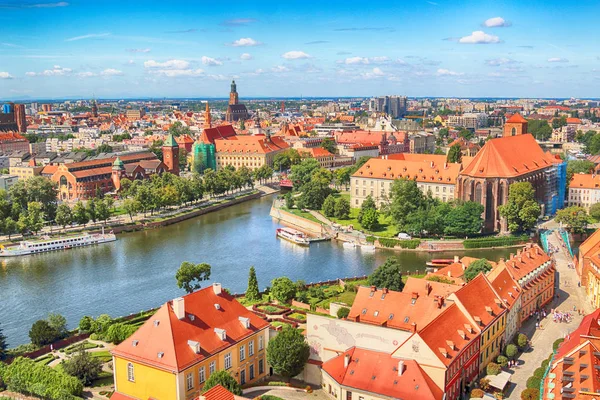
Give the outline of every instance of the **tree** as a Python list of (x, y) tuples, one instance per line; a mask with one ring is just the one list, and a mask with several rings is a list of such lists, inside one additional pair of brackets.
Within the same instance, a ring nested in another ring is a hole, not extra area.
[(470, 398), (483, 398), (485, 394), (486, 393), (482, 390), (478, 388), (475, 388), (471, 390)]
[(332, 217), (335, 216), (335, 210), (336, 200), (334, 196), (333, 195), (329, 195), (325, 200), (323, 203), (323, 208), (322, 208), (324, 215), (328, 217)]
[(4, 336), (3, 331), (0, 324), (0, 361), (4, 360), (6, 357), (6, 351), (8, 348), (7, 339), (5, 335)]
[(81, 347), (78, 352), (69, 359), (65, 360), (62, 364), (62, 368), (64, 372), (79, 379), (84, 386), (90, 386), (94, 380), (96, 380), (102, 370), (102, 363), (100, 359), (96, 357), (93, 357)]
[(311, 179), (314, 171), (319, 169), (320, 166), (317, 160), (313, 158), (306, 158), (298, 164), (291, 167), (290, 179), (292, 180), (295, 189), (301, 191), (304, 185), (308, 183)]
[(541, 213), (541, 209), (535, 198), (533, 186), (530, 182), (518, 182), (510, 185), (509, 190), (509, 197), (507, 203), (499, 207), (500, 216), (506, 218), (508, 225), (508, 229), (512, 232), (518, 232), (527, 231), (534, 227), (537, 220)]
[(516, 344), (517, 344), (519, 348), (523, 349), (527, 344), (529, 340), (527, 336), (525, 334), (521, 333), (519, 333), (517, 337)]
[(96, 152), (97, 154), (104, 153), (111, 153), (113, 152), (113, 148), (108, 144), (106, 143), (104, 143), (102, 144), (96, 148)]
[(111, 211), (107, 202), (104, 198), (103, 200), (98, 201), (96, 209), (97, 217), (100, 220), (105, 222), (109, 219), (111, 215)]
[(482, 216), (484, 209), (483, 205), (469, 201), (459, 204), (455, 204), (447, 213), (444, 217), (444, 226), (443, 230), (446, 235), (472, 235), (480, 232), (483, 224), (483, 220)]
[(318, 210), (322, 208), (325, 199), (331, 194), (332, 190), (330, 186), (333, 176), (329, 170), (321, 168), (314, 171), (309, 182), (302, 186), (302, 193), (300, 196), (301, 200), (305, 207), (314, 210)]
[(73, 208), (72, 213), (73, 211), (73, 218), (76, 223), (85, 226), (89, 221), (89, 216), (86, 209), (85, 205), (80, 201), (78, 201)]
[(73, 221), (73, 214), (71, 209), (68, 205), (63, 203), (58, 206), (55, 219), (56, 223), (61, 226), (65, 229), (67, 225), (71, 225)]
[(123, 208), (125, 211), (130, 217), (131, 222), (133, 222), (133, 216), (137, 211), (140, 207), (139, 202), (133, 199), (125, 199), (123, 203)]
[(188, 153), (185, 148), (183, 148), (183, 147), (179, 149), (179, 164), (178, 164), (181, 171), (182, 171), (186, 170), (188, 162)]
[(567, 125), (566, 115), (565, 117), (564, 115), (559, 118), (553, 118), (552, 121), (552, 128), (554, 129), (558, 129), (562, 127)]
[(248, 286), (247, 290), (245, 295), (246, 299), (253, 301), (260, 299), (260, 295), (258, 283), (254, 266), (251, 266), (249, 271)]
[(114, 323), (107, 328), (103, 338), (105, 341), (110, 342), (114, 344), (118, 344), (124, 341), (132, 335), (134, 334), (138, 327), (124, 323)]
[(348, 317), (350, 310), (349, 308), (345, 307), (340, 307), (337, 312), (337, 316), (339, 319), (343, 319)]
[(594, 219), (596, 221), (600, 221), (600, 203), (595, 203), (590, 207), (589, 212), (590, 217)]
[(242, 394), (242, 390), (236, 379), (229, 374), (226, 370), (220, 370), (211, 374), (204, 384), (203, 389), (202, 389), (204, 393), (215, 386), (220, 385), (222, 386), (230, 392), (238, 396)]
[(183, 261), (175, 276), (177, 280), (178, 287), (184, 289), (187, 293), (191, 293), (195, 290), (201, 288), (200, 282), (210, 279), (211, 269), (211, 265), (204, 263), (198, 264), (194, 264), (190, 262)]
[(521, 400), (538, 400), (540, 397), (539, 388), (527, 388), (520, 393)]
[(43, 227), (44, 223), (44, 215), (42, 209), (42, 204), (38, 202), (35, 201), (28, 203), (27, 212), (27, 225), (30, 230), (37, 234)]
[(349, 200), (343, 197), (339, 197), (335, 204), (335, 217), (339, 219), (346, 219), (349, 217), (350, 211), (350, 205)]
[(508, 344), (505, 350), (505, 356), (512, 360), (517, 356), (518, 350), (517, 346), (511, 343), (512, 344)]
[(336, 150), (336, 147), (335, 140), (331, 138), (324, 138), (321, 145), (323, 148), (333, 154), (335, 154)]
[(376, 210), (377, 208), (375, 203), (371, 195), (368, 195), (363, 201), (360, 208), (357, 218), (358, 222), (362, 224), (362, 220), (364, 215), (366, 211), (371, 209)]
[(186, 126), (185, 127), (181, 121), (175, 121), (169, 128), (168, 132), (174, 136), (176, 137), (184, 135), (190, 135), (191, 133), (190, 128)]
[(85, 316), (81, 318), (81, 319), (78, 326), (79, 331), (84, 332), (90, 332), (92, 325), (94, 321), (92, 317), (88, 316)]
[(587, 211), (583, 208), (578, 206), (571, 206), (557, 211), (555, 219), (556, 222), (566, 225), (568, 230), (574, 233), (584, 233), (587, 226), (590, 221)]
[(379, 222), (379, 214), (377, 210), (376, 209), (368, 208), (363, 215), (361, 224), (363, 228), (367, 230), (372, 231), (378, 226)]
[(10, 239), (12, 234), (16, 233), (17, 231), (17, 222), (15, 221), (10, 217), (9, 217), (4, 220), (3, 229), (3, 233), (4, 233), (9, 236), (8, 237), (10, 241)]
[(389, 213), (393, 221), (400, 230), (404, 229), (408, 222), (409, 215), (423, 206), (425, 201), (425, 197), (417, 185), (416, 181), (403, 178), (401, 179), (396, 179), (392, 184), (390, 191), (391, 202), (389, 208)]
[(56, 331), (61, 338), (65, 337), (68, 333), (67, 326), (67, 321), (65, 317), (59, 314), (55, 313), (50, 313), (47, 319), (49, 326)]
[(299, 153), (296, 149), (290, 148), (276, 155), (273, 160), (273, 168), (280, 171), (283, 170), (287, 170), (293, 165), (299, 164), (301, 161), (301, 157)]
[(396, 257), (389, 257), (385, 262), (385, 263), (378, 267), (368, 278), (368, 284), (380, 288), (385, 288), (396, 291), (402, 291), (404, 284), (402, 280), (402, 273), (399, 261)]
[(545, 141), (551, 138), (552, 132), (552, 128), (546, 120), (528, 120), (528, 124), (527, 128), (528, 132), (532, 134), (537, 140)]
[(462, 153), (460, 144), (456, 144), (452, 145), (449, 150), (447, 156), (447, 162), (450, 163), (460, 163), (462, 160)]
[(290, 279), (286, 277), (279, 277), (281, 278), (276, 278), (271, 281), (271, 293), (275, 299), (276, 299), (281, 303), (288, 303), (294, 296), (296, 291), (296, 287), (294, 283)]
[(29, 332), (29, 336), (32, 343), (37, 346), (44, 346), (51, 343), (58, 339), (59, 333), (53, 328), (49, 324), (46, 320), (37, 320), (32, 326)]
[(282, 330), (274, 339), (270, 340), (267, 349), (267, 361), (272, 367), (277, 374), (289, 380), (301, 373), (310, 355), (310, 348), (303, 335), (300, 331), (291, 327), (287, 327)]
[(487, 375), (498, 375), (501, 371), (502, 370), (500, 365), (493, 362), (490, 362), (486, 367), (486, 371)]
[(475, 278), (480, 272), (485, 274), (491, 270), (492, 266), (488, 260), (484, 258), (482, 258), (472, 262), (466, 269), (464, 273), (464, 277), (466, 282), (468, 282)]

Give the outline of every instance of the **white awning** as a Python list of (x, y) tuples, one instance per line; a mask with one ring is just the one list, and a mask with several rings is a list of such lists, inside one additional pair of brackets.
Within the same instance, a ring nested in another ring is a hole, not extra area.
[(497, 389), (502, 391), (510, 380), (511, 376), (510, 372), (503, 371), (496, 375), (488, 375), (484, 378), (489, 380), (491, 386)]

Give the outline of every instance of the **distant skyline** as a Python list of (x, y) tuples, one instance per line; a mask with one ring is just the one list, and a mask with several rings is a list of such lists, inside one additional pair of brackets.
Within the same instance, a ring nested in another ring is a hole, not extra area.
[(597, 1), (583, 0), (572, 3), (551, 0), (511, 1), (486, 0), (480, 1), (447, 0), (377, 3), (346, 1), (313, 2), (309, 1), (212, 3), (185, 1), (26, 1), (0, 0), (0, 99), (22, 99), (80, 97), (84, 98), (189, 97), (226, 97), (231, 79), (236, 79), (240, 97), (334, 97), (396, 94), (418, 97), (598, 97), (600, 92), (600, 53), (594, 28), (600, 5)]

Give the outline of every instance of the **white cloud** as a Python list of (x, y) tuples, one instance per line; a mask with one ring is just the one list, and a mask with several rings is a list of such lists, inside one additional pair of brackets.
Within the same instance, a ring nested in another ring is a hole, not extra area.
[(240, 57), (241, 60), (252, 60), (253, 58), (251, 54), (247, 53), (243, 53)]
[(220, 61), (216, 59), (206, 56), (202, 56), (201, 60), (204, 65), (211, 66), (217, 66), (222, 65), (224, 64)]
[(127, 52), (134, 53), (147, 53), (151, 51), (151, 49), (149, 48), (142, 48), (138, 49), (134, 48), (129, 48), (131, 49), (126, 49)]
[(158, 69), (149, 71), (153, 74), (168, 77), (195, 77), (202, 76), (205, 72), (201, 69)]
[(144, 67), (151, 69), (158, 68), (163, 69), (186, 70), (189, 66), (189, 61), (173, 59), (161, 63), (153, 60), (149, 60), (144, 63)]
[(494, 17), (486, 20), (483, 24), (486, 27), (508, 27), (512, 24), (501, 17)]
[(498, 36), (488, 34), (482, 31), (474, 31), (471, 35), (463, 37), (459, 39), (459, 43), (468, 44), (482, 44), (499, 43), (500, 41)]
[(235, 47), (248, 47), (260, 45), (261, 43), (251, 38), (241, 38), (239, 39), (234, 41), (231, 45)]
[(109, 68), (104, 70), (100, 73), (100, 75), (105, 76), (118, 76), (123, 75), (123, 72), (119, 70), (113, 68)]
[(440, 76), (460, 76), (464, 74), (459, 72), (453, 71), (446, 69), (438, 69), (437, 71), (437, 75)]
[(504, 57), (500, 57), (500, 58), (486, 60), (486, 65), (493, 66), (498, 66), (512, 64), (516, 63), (518, 62), (514, 60), (509, 58)]
[(271, 68), (271, 71), (277, 73), (284, 72), (288, 72), (289, 70), (290, 69), (284, 66), (280, 65), (278, 66), (274, 66), (276, 67)]
[(212, 75), (208, 75), (208, 78), (219, 81), (222, 81), (229, 80), (229, 77), (228, 77), (224, 75), (220, 74), (214, 75), (214, 74)]
[(305, 59), (310, 58), (312, 57), (308, 54), (302, 51), (290, 51), (283, 54), (282, 57), (285, 59), (293, 60), (298, 59)]
[(489, 75), (487, 76), (492, 77), (504, 77), (504, 74), (497, 72), (491, 72), (487, 74)]
[(7, 72), (0, 72), (0, 79), (13, 79), (13, 76), (11, 75)]
[(555, 58), (550, 58), (546, 61), (553, 63), (565, 63), (570, 61), (568, 59), (557, 57), (553, 57)]
[(95, 73), (91, 72), (81, 72), (76, 75), (82, 78), (86, 78), (89, 77), (98, 76)]
[(349, 57), (351, 58), (346, 58), (343, 63), (348, 65), (357, 64), (369, 64), (369, 59), (364, 57)]
[(54, 65), (52, 69), (45, 70), (41, 72), (38, 73), (34, 72), (26, 72), (26, 76), (31, 76), (29, 77), (38, 76), (62, 76), (69, 75), (72, 73), (72, 69), (68, 68), (64, 68), (58, 65)]
[(128, 60), (127, 64), (130, 65), (134, 65), (135, 63), (135, 61), (131, 59), (129, 60)]
[(105, 37), (110, 35), (110, 33), (101, 33), (99, 34), (88, 34), (80, 36), (69, 38), (64, 41), (68, 41), (66, 42), (76, 41), (93, 38), (98, 38)]
[(361, 77), (364, 79), (373, 79), (380, 78), (385, 76), (384, 72), (378, 67), (376, 67), (372, 69), (372, 71), (361, 74)]

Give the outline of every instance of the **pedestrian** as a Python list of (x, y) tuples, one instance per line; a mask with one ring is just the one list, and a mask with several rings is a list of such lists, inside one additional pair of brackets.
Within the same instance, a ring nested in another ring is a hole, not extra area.
[(539, 322), (536, 322), (536, 329), (540, 328), (539, 327)]

